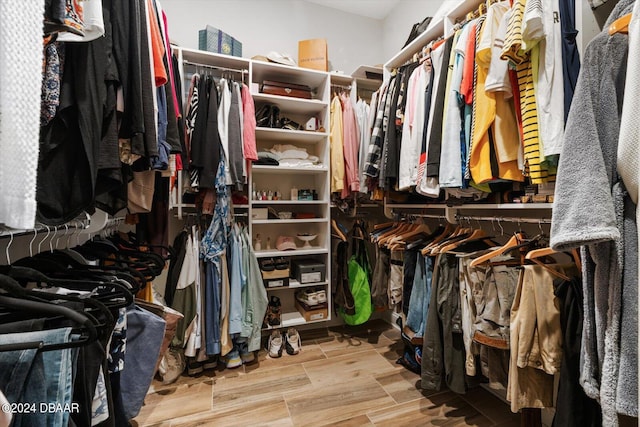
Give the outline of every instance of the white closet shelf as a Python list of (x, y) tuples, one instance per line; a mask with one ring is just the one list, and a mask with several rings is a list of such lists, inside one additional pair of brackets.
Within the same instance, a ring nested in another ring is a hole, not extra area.
[(297, 67), (293, 67), (279, 64), (259, 61), (252, 61), (252, 81), (260, 84), (266, 80), (285, 82), (310, 86), (312, 90), (316, 89), (324, 84), (328, 73), (319, 71)]
[(313, 223), (323, 223), (328, 222), (328, 218), (319, 218), (301, 219), (297, 219), (291, 218), (293, 219), (268, 219), (258, 220), (254, 219), (252, 224), (292, 224)]
[(334, 72), (330, 73), (330, 79), (332, 84), (336, 84), (340, 85), (349, 86), (353, 81), (353, 77), (350, 75), (334, 73), (332, 73)]
[(306, 287), (325, 286), (329, 283), (327, 282), (318, 282), (301, 284), (301, 283), (293, 279), (289, 279), (289, 286), (274, 287), (270, 288), (266, 288), (267, 291), (274, 291), (288, 289), (304, 288)]
[(443, 18), (440, 18), (440, 20), (434, 23), (433, 21), (430, 23), (431, 27), (425, 31), (395, 55), (385, 64), (385, 68), (388, 69), (396, 68), (402, 65), (412, 58), (415, 53), (420, 51), (422, 47), (426, 45), (430, 41), (442, 35), (444, 32), (445, 27)]
[(275, 257), (288, 256), (301, 256), (312, 255), (325, 254), (329, 252), (327, 248), (319, 247), (312, 247), (305, 249), (301, 248), (294, 250), (278, 251), (280, 250), (267, 250), (255, 251), (256, 257), (259, 258)]
[(202, 64), (209, 64), (222, 67), (237, 69), (244, 69), (249, 70), (250, 59), (221, 54), (199, 50), (195, 49), (181, 48), (183, 59), (192, 62)]
[[(330, 135), (326, 132), (319, 132), (299, 130), (293, 130), (273, 128), (256, 127), (256, 135), (257, 139), (268, 141), (288, 142), (311, 143), (320, 142)], [(254, 170), (257, 166), (253, 166)]]
[(256, 165), (252, 165), (252, 172), (255, 173), (280, 174), (289, 174), (293, 173), (300, 174), (320, 174), (328, 172), (327, 167), (318, 167), (310, 168), (300, 167), (278, 166)]
[(249, 204), (235, 204), (231, 206), (234, 208), (245, 209), (247, 209), (249, 208)]
[[(297, 311), (293, 312), (283, 312), (281, 316), (281, 324), (265, 328), (262, 330), (268, 330), (284, 328), (298, 326), (307, 324), (325, 322), (331, 318), (311, 321), (306, 321), (302, 315)], [(329, 309), (329, 317), (331, 313)]]
[(324, 205), (328, 202), (324, 200), (270, 200), (272, 201), (266, 200), (252, 200), (251, 203), (253, 205)]
[(266, 103), (273, 104), (279, 107), (282, 113), (288, 113), (295, 112), (295, 114), (306, 115), (312, 115), (321, 114), (323, 110), (327, 108), (329, 104), (317, 99), (312, 99), (310, 100), (301, 98), (289, 97), (269, 94), (257, 93), (252, 95), (255, 103)]

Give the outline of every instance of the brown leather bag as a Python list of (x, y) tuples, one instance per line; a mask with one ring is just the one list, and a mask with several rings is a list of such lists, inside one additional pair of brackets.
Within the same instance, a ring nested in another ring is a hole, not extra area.
[(261, 92), (267, 94), (308, 99), (312, 98), (311, 88), (305, 85), (301, 85), (289, 83), (264, 80), (261, 86)]

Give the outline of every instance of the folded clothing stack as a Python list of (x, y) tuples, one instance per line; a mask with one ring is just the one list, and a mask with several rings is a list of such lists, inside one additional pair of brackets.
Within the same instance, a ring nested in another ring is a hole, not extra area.
[(300, 148), (290, 144), (278, 144), (269, 149), (259, 151), (258, 154), (259, 161), (265, 161), (259, 164), (268, 164), (281, 165), (293, 167), (315, 167), (322, 166), (318, 157), (313, 155), (310, 155), (305, 148)]

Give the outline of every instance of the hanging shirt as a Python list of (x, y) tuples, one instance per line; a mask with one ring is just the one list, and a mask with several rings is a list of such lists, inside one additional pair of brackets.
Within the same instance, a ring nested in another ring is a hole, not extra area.
[(425, 92), (431, 71), (424, 64), (415, 69), (410, 77), (408, 85), (405, 117), (403, 127), (399, 164), (402, 165), (399, 172), (399, 177), (398, 186), (400, 190), (407, 189), (416, 184), (418, 176), (419, 159), (425, 118), (424, 114), (425, 110)]
[[(369, 117), (371, 108), (364, 100), (359, 99), (356, 105), (356, 114), (360, 137), (359, 146), (358, 173), (360, 185), (360, 192), (366, 194), (368, 191), (365, 180), (364, 170), (366, 163), (366, 156), (368, 147), (368, 143), (370, 139), (370, 126)], [(375, 105), (375, 98), (378, 93), (374, 93), (371, 101), (371, 105)]]
[(237, 83), (233, 82), (231, 86), (231, 99), (228, 120), (228, 161), (231, 180), (236, 190), (241, 191), (244, 185), (245, 180), (243, 170), (244, 160), (242, 150), (242, 129), (240, 105), (241, 97), (239, 86)]
[(247, 85), (243, 83), (242, 88), (243, 124), (243, 138), (244, 156), (247, 161), (254, 161), (258, 159), (256, 147), (256, 142), (255, 131), (256, 125), (254, 101)]
[[(229, 163), (229, 116), (231, 109), (231, 91), (229, 86), (229, 82), (225, 79), (221, 78), (219, 83), (220, 87), (220, 102), (218, 112), (218, 131), (225, 158)], [(226, 185), (232, 185), (233, 183), (231, 176), (230, 168), (227, 162), (227, 166), (225, 171), (226, 181)]]
[(344, 181), (345, 169), (343, 149), (343, 119), (341, 102), (337, 94), (331, 102), (330, 117), (330, 140), (331, 174), (331, 192), (341, 192), (344, 187)]
[(559, 13), (559, 0), (543, 0), (544, 39), (539, 42), (539, 59), (536, 91), (542, 146), (542, 154), (546, 157), (560, 154), (564, 132), (564, 117), (565, 107), (563, 66), (562, 59), (562, 36), (561, 25), (557, 17)]
[[(472, 148), (470, 162), (471, 176), (476, 183), (484, 183), (498, 178), (502, 179), (520, 181), (525, 180), (517, 165), (517, 154), (519, 146), (518, 130), (512, 106), (501, 92), (487, 92), (484, 87), (492, 60), (492, 51), (491, 47), (502, 18), (508, 7), (505, 3), (497, 3), (489, 7), (478, 41), (476, 55), (476, 61), (478, 66), (474, 110), (475, 114), (474, 123)], [(492, 166), (497, 162), (497, 170)]]
[(502, 51), (501, 57), (515, 63), (517, 72), (520, 95), (520, 106), (522, 118), (524, 156), (527, 171), (532, 183), (537, 184), (555, 181), (555, 174), (550, 172), (546, 166), (542, 164), (543, 159), (541, 156), (539, 140), (539, 125), (532, 64), (529, 52), (522, 51), (524, 43), (522, 35), (522, 22), (525, 6), (525, 0), (516, 0), (512, 9), (512, 14), (508, 25), (506, 41)]
[(360, 137), (355, 114), (351, 101), (347, 95), (341, 95), (343, 108), (343, 133), (345, 177), (345, 185), (342, 191), (342, 199), (346, 198), (352, 190), (354, 192), (359, 192), (360, 188), (360, 183), (358, 173), (358, 152)]
[(383, 84), (379, 92), (378, 105), (375, 111), (375, 119), (372, 121), (373, 125), (369, 146), (365, 171), (365, 175), (372, 178), (377, 178), (379, 175), (380, 164), (382, 151), (382, 143), (383, 133), (382, 126), (384, 114), (384, 108), (387, 96), (387, 86)]

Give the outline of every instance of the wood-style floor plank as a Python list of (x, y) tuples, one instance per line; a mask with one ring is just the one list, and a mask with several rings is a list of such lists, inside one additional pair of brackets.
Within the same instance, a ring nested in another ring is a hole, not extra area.
[(292, 420), (296, 426), (303, 426), (307, 427), (329, 425), (343, 421), (350, 423), (349, 419), (363, 415), (368, 411), (378, 408), (391, 406), (396, 403), (371, 376), (366, 376), (342, 383), (338, 386), (319, 386), (307, 387), (304, 393), (291, 392), (284, 395)]
[(388, 371), (395, 370), (375, 349), (368, 350), (337, 357), (305, 363), (303, 365), (311, 381), (317, 386), (322, 387), (338, 383), (345, 383), (363, 377), (371, 377), (376, 374)]
[(204, 426), (219, 427), (242, 426), (293, 426), (284, 398), (280, 394), (265, 400), (257, 401), (250, 405), (211, 411), (173, 420), (171, 427), (197, 427)]
[(319, 345), (312, 341), (311, 343), (307, 342), (302, 344), (302, 349), (298, 355), (288, 355), (284, 350), (281, 358), (272, 358), (268, 356), (268, 352), (263, 349), (259, 351), (257, 358), (257, 362), (244, 366), (245, 372), (250, 373), (258, 370), (262, 371), (267, 369), (278, 368), (319, 360), (326, 359), (326, 357)]
[(301, 364), (254, 372), (232, 379), (223, 379), (215, 381), (213, 387), (213, 410), (225, 410), (230, 407), (244, 406), (250, 409), (254, 403), (261, 400), (266, 400), (288, 391), (298, 389), (311, 384), (310, 380)]
[(444, 392), (423, 399), (419, 399), (367, 413), (368, 416), (375, 426), (386, 427), (412, 427), (416, 426), (433, 427), (460, 427), (465, 426), (490, 427), (494, 424), (465, 401), (458, 396), (451, 392)]
[(193, 384), (179, 385), (171, 389), (166, 389), (146, 396), (144, 405), (141, 410), (136, 420), (140, 425), (150, 425), (164, 421), (201, 412), (206, 411), (211, 409), (212, 390), (212, 380), (207, 380), (201, 383)]
[(512, 413), (508, 405), (492, 394), (488, 391), (480, 387), (476, 387), (467, 391), (467, 393), (461, 397), (494, 423), (497, 424), (507, 423), (516, 426), (520, 424), (520, 415)]
[(392, 371), (374, 375), (374, 377), (377, 381), (385, 390), (397, 403), (401, 403), (422, 398), (425, 396), (425, 392), (423, 392), (419, 389), (420, 385), (420, 376), (412, 372), (405, 369)]

